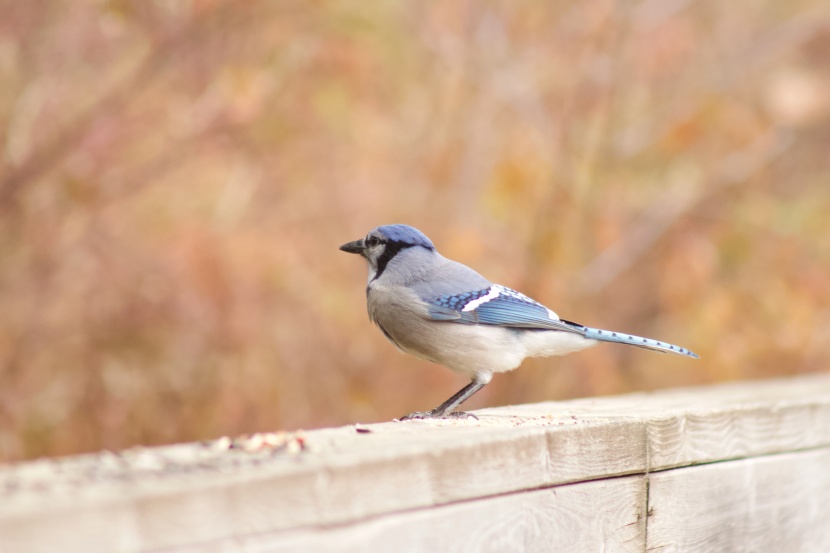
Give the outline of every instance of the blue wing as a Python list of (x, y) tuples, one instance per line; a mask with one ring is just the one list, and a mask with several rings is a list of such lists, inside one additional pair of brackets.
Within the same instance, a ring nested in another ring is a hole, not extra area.
[(480, 290), (452, 295), (443, 295), (437, 298), (427, 300), (429, 316), (434, 320), (468, 324), (478, 324), (527, 329), (548, 330), (558, 330), (579, 334), (591, 340), (620, 343), (653, 350), (698, 358), (697, 354), (679, 346), (633, 335), (593, 328), (559, 319), (557, 315), (544, 306), (519, 292), (497, 285), (493, 285)]
[(479, 324), (531, 329), (560, 330), (581, 333), (578, 327), (560, 320), (556, 314), (544, 306), (519, 292), (497, 285), (493, 285), (485, 289), (427, 299), (429, 314), (432, 319), (440, 321), (447, 321), (465, 324)]

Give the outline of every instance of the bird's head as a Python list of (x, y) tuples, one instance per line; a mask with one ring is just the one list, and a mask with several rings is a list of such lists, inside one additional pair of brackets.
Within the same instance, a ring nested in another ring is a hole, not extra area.
[(360, 254), (367, 260), (369, 267), (369, 282), (378, 278), (385, 270), (389, 262), (403, 250), (415, 247), (419, 247), (434, 251), (434, 246), (430, 239), (417, 229), (408, 225), (398, 224), (380, 226), (370, 231), (364, 238), (353, 241), (340, 246), (341, 250), (349, 253)]

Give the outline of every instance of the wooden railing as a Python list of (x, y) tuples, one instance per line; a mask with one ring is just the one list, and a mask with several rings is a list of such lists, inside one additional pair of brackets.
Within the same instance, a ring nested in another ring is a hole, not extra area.
[(252, 437), (32, 462), (0, 467), (0, 552), (289, 552), (597, 551), (722, 552), (733, 551), (830, 552), (830, 375), (818, 375), (773, 381), (751, 382), (614, 397), (508, 407), (478, 411), (479, 420), (395, 422)]

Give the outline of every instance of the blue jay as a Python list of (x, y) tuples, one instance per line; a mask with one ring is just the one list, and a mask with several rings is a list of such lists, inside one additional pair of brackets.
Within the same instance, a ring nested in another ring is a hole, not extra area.
[(362, 255), (368, 262), (367, 306), (370, 319), (399, 350), (442, 365), (471, 379), (470, 383), (433, 410), (405, 415), (401, 420), (432, 418), (461, 418), (473, 415), (453, 410), (490, 382), (493, 373), (509, 371), (519, 366), (525, 358), (561, 355), (591, 347), (600, 342), (615, 342), (658, 351), (698, 358), (696, 354), (682, 347), (642, 337), (588, 327), (561, 319), (555, 312), (519, 292), (491, 282), (470, 268), (440, 255), (429, 238), (411, 226), (396, 224), (376, 227), (363, 238), (340, 246), (341, 251)]

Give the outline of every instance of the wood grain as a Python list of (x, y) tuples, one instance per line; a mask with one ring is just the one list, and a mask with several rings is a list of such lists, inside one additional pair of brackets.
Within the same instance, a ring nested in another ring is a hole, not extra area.
[(532, 491), (425, 509), (401, 512), (372, 518), (358, 524), (312, 530), (304, 530), (230, 540), (177, 550), (177, 553), (252, 551), (260, 553), (335, 553), (359, 553), (378, 550), (411, 553), (440, 551), (449, 553), (522, 551), (529, 552), (567, 551), (571, 553), (585, 553), (601, 551), (628, 552), (643, 552), (645, 545), (645, 516), (646, 492), (645, 479), (639, 475)]
[(38, 461), (0, 468), (0, 552), (53, 551), (153, 551), (242, 538), (362, 523), (366, 520), (552, 487), (628, 475), (646, 475), (658, 470), (830, 446), (830, 375), (782, 379), (624, 396), (498, 408), (477, 412), (481, 420), (392, 422), (365, 426), (361, 434), (351, 427), (318, 430), (286, 437), (295, 446), (251, 451), (227, 448), (227, 443), (192, 444)]
[(820, 553), (830, 551), (830, 448), (821, 450), (782, 454), (666, 471), (651, 475), (649, 493), (648, 551), (658, 553), (707, 553), (715, 551), (781, 553)]

